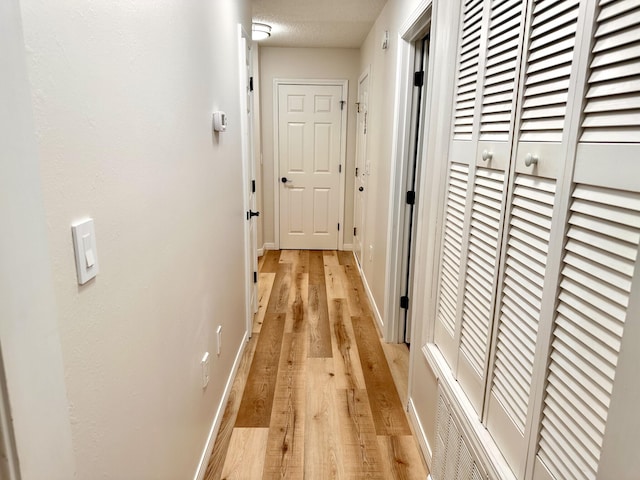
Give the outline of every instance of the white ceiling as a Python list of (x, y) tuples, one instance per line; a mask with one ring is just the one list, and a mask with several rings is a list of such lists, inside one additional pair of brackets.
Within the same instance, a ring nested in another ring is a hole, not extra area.
[(359, 48), (387, 0), (252, 0), (253, 21), (272, 25), (272, 34), (270, 38), (260, 42), (260, 46), (297, 47), (328, 47)]

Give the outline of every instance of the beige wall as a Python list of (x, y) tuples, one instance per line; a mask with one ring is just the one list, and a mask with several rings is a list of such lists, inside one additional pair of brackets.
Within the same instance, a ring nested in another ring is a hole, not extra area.
[(353, 219), (353, 187), (354, 181), (356, 112), (354, 104), (357, 100), (357, 89), (359, 73), (359, 49), (294, 48), (285, 48), (265, 47), (260, 49), (260, 91), (262, 128), (261, 132), (262, 142), (262, 193), (263, 209), (262, 222), (264, 243), (273, 245), (275, 241), (274, 208), (274, 176), (277, 172), (277, 165), (274, 165), (273, 94), (273, 80), (277, 78), (282, 79), (347, 79), (349, 83), (349, 93), (347, 117), (347, 157), (346, 176), (344, 241), (347, 245), (352, 243)]
[(7, 386), (10, 395), (11, 411), (17, 451), (23, 480), (41, 479), (62, 480), (72, 479), (75, 471), (58, 323), (51, 272), (51, 265), (42, 197), (36, 139), (34, 129), (18, 0), (10, 0), (0, 3), (0, 61), (4, 71), (0, 78), (0, 204), (0, 221), (2, 233), (0, 237), (0, 340)]
[[(376, 309), (379, 313), (383, 331), (389, 332), (389, 319), (385, 317), (387, 296), (391, 294), (388, 282), (389, 249), (392, 226), (390, 222), (393, 188), (393, 177), (401, 159), (397, 158), (398, 140), (394, 127), (400, 120), (396, 117), (399, 113), (398, 98), (400, 32), (410, 19), (415, 20), (414, 13), (425, 8), (431, 2), (416, 0), (389, 0), (374, 25), (361, 49), (360, 70), (370, 67), (368, 158), (370, 165), (366, 211), (366, 220), (363, 244), (363, 275), (372, 295)], [(410, 397), (415, 407), (415, 412), (420, 423), (420, 429), (426, 433), (428, 445), (434, 446), (435, 418), (437, 399), (437, 382), (420, 349), (424, 335), (423, 328), (426, 323), (426, 317), (414, 317), (413, 343), (411, 351), (412, 361)], [(416, 277), (424, 276), (426, 265), (423, 257), (416, 257)], [(380, 48), (385, 30), (389, 32), (389, 47), (386, 51)], [(438, 88), (434, 88), (433, 97), (441, 100)], [(419, 220), (423, 222), (430, 218), (428, 212)], [(416, 235), (426, 232), (419, 229)], [(410, 79), (401, 79), (407, 83)]]
[[(44, 231), (51, 260), (41, 262), (43, 270), (52, 264), (55, 310), (51, 304), (45, 314), (58, 321), (49, 331), (53, 344), (58, 327), (66, 385), (57, 385), (54, 394), (66, 390), (77, 478), (164, 479), (193, 478), (245, 333), (243, 260), (244, 224), (239, 100), (238, 21), (250, 32), (250, 6), (248, 0), (129, 2), (21, 0), (21, 4), (37, 142), (45, 217), (37, 226)], [(71, 223), (86, 216), (94, 217), (100, 270), (96, 279), (84, 286), (77, 285), (70, 231)], [(211, 135), (211, 112), (220, 109), (229, 115), (229, 129), (223, 134)], [(206, 350), (212, 353), (209, 387), (202, 390), (200, 360)], [(222, 325), (223, 352), (215, 356), (214, 331)], [(32, 211), (17, 205), (25, 216)]]
[[(386, 264), (389, 212), (391, 193), (392, 161), (394, 153), (393, 123), (396, 109), (394, 104), (396, 65), (396, 33), (392, 30), (394, 1), (389, 1), (380, 14), (361, 49), (360, 70), (370, 68), (367, 146), (367, 162), (370, 166), (367, 180), (367, 192), (365, 209), (365, 221), (363, 239), (363, 255), (362, 268), (364, 277), (374, 299), (375, 307), (384, 326), (386, 319), (382, 317), (385, 305)], [(387, 51), (380, 48), (385, 29), (390, 31), (390, 43)]]

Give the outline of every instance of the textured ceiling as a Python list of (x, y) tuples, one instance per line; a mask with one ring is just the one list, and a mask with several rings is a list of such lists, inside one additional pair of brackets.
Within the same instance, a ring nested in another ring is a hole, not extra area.
[(328, 47), (359, 48), (387, 0), (252, 0), (253, 21), (272, 25), (272, 34), (270, 38), (260, 42), (260, 46), (299, 47)]

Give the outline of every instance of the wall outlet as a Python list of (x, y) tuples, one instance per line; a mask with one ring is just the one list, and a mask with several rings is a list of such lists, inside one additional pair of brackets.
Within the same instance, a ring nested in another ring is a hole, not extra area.
[(221, 353), (221, 347), (222, 339), (221, 335), (222, 331), (222, 327), (223, 326), (219, 325), (216, 330), (216, 339), (217, 355), (219, 356)]
[(201, 361), (202, 375), (202, 387), (203, 389), (207, 387), (209, 380), (209, 369), (210, 365), (209, 358), (209, 352), (205, 352), (205, 353)]

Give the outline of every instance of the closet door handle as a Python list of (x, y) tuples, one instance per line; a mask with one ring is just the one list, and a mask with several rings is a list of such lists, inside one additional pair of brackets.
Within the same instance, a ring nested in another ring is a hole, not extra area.
[(487, 151), (489, 150), (484, 150), (482, 153), (482, 160), (486, 162), (492, 160), (493, 158), (493, 152)]
[(529, 167), (532, 165), (537, 165), (539, 160), (538, 156), (530, 153), (529, 152), (526, 156), (525, 161), (525, 166)]
[(364, 190), (364, 187), (362, 186), (361, 186), (357, 189), (361, 192), (365, 191)]

